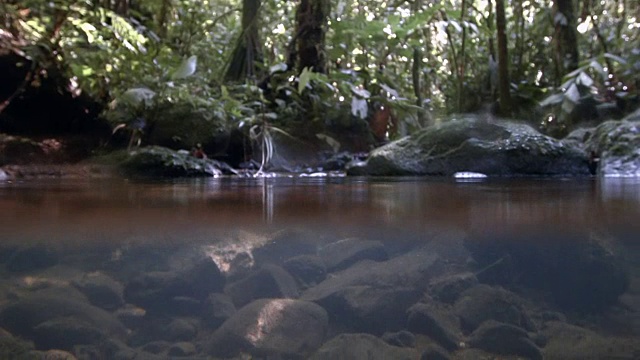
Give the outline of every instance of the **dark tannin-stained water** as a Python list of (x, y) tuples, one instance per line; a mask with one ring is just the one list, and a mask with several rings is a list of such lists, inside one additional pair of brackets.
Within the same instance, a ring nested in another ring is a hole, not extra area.
[(146, 182), (121, 179), (0, 181), (0, 358), (41, 358), (55, 348), (79, 359), (261, 358), (268, 359), (480, 359), (484, 358), (577, 359), (639, 359), (640, 351), (640, 179), (610, 178), (568, 179), (487, 179), (477, 181), (431, 178), (284, 177), (252, 179), (225, 178)]

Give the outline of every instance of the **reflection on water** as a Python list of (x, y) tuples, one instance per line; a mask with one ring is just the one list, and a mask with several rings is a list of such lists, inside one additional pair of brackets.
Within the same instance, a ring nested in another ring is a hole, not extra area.
[(448, 180), (396, 179), (362, 180), (345, 178), (313, 179), (293, 179), (214, 179), (151, 183), (138, 183), (121, 180), (97, 181), (56, 181), (0, 183), (0, 209), (3, 214), (0, 223), (3, 232), (47, 236), (54, 236), (65, 231), (85, 235), (94, 231), (95, 237), (87, 237), (83, 241), (110, 240), (108, 234), (123, 235), (136, 233), (138, 229), (160, 233), (190, 229), (211, 230), (234, 226), (276, 226), (298, 224), (328, 226), (397, 226), (419, 229), (432, 225), (449, 225), (472, 231), (502, 227), (526, 226), (593, 227), (601, 228), (624, 227), (636, 228), (640, 208), (640, 185), (638, 179), (566, 180), (496, 180), (458, 184)]
[[(492, 354), (537, 358), (583, 358), (604, 352), (605, 344), (616, 344), (615, 356), (632, 359), (640, 353), (634, 344), (640, 333), (640, 244), (635, 237), (640, 231), (640, 179), (494, 179), (470, 180), (409, 178), (301, 178), (221, 179), (139, 182), (121, 179), (0, 182), (0, 260), (3, 277), (0, 292), (0, 326), (18, 338), (34, 341), (36, 349), (62, 348), (83, 359), (132, 355), (215, 357), (245, 356), (287, 358), (359, 358), (359, 350), (379, 353), (382, 358), (412, 358), (437, 350), (453, 358), (478, 358)], [(490, 338), (498, 332), (510, 346)], [(571, 355), (565, 348), (566, 341), (574, 341)], [(292, 298), (288, 301), (259, 300), (266, 298)]]

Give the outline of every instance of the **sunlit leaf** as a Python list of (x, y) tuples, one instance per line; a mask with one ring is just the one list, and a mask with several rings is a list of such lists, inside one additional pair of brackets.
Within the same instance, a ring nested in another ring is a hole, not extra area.
[(188, 77), (194, 74), (196, 70), (197, 66), (197, 56), (193, 55), (187, 59), (182, 62), (172, 75), (171, 78), (173, 80), (183, 79)]
[(392, 96), (398, 98), (400, 97), (399, 93), (394, 89), (386, 85), (381, 83), (380, 86), (381, 88)]
[(458, 22), (454, 20), (449, 20), (449, 24), (453, 26), (458, 33), (462, 32), (462, 28)]
[(568, 98), (564, 98), (566, 99), (562, 102), (561, 110), (568, 114), (569, 114), (572, 112), (576, 105), (572, 100), (571, 102)]
[(136, 106), (142, 103), (149, 106), (151, 102), (157, 93), (147, 88), (131, 88), (126, 91), (118, 98), (119, 102), (125, 104), (129, 105)]
[(305, 67), (299, 76), (298, 85), (298, 93), (300, 93), (301, 94), (309, 83), (310, 82), (312, 73), (311, 68), (307, 67)]
[(564, 14), (558, 11), (555, 15), (554, 18), (554, 25), (556, 25), (567, 26), (568, 22), (568, 21)]
[(603, 57), (608, 58), (617, 62), (624, 65), (628, 62), (624, 59), (616, 55), (608, 53), (605, 53)]
[(371, 96), (371, 93), (367, 90), (362, 88), (354, 87), (356, 86), (351, 86), (351, 91), (360, 98), (367, 99)]
[(607, 78), (607, 74), (604, 70), (604, 69), (600, 63), (594, 60), (592, 60), (589, 64), (590, 67), (594, 70), (601, 76), (603, 80), (606, 80)]
[(590, 87), (594, 82), (592, 78), (584, 72), (582, 72), (578, 75), (577, 82), (577, 83), (583, 85), (587, 87)]
[(572, 84), (567, 90), (565, 93), (565, 98), (576, 104), (579, 102), (580, 98), (580, 93), (576, 85)]
[(560, 103), (564, 100), (564, 94), (560, 93), (556, 93), (558, 94), (553, 94), (541, 101), (539, 105), (542, 107), (550, 106), (559, 104)]
[(317, 138), (326, 142), (332, 149), (334, 153), (337, 153), (340, 149), (341, 144), (336, 140), (334, 138), (327, 135), (325, 134), (320, 133), (316, 134)]
[(274, 65), (269, 68), (269, 74), (272, 75), (277, 72), (283, 72), (288, 70), (288, 67), (286, 63), (279, 63)]
[(366, 100), (355, 97), (353, 97), (351, 103), (351, 113), (355, 116), (359, 117), (360, 119), (364, 119), (367, 117), (368, 113), (368, 104)]

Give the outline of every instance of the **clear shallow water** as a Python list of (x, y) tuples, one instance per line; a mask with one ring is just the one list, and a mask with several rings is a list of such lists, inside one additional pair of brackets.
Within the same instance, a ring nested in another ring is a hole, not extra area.
[[(381, 242), (389, 258), (419, 252), (441, 234), (461, 233), (451, 237), (458, 240), (462, 237), (476, 243), (508, 234), (508, 242), (544, 240), (553, 243), (563, 242), (567, 234), (587, 234), (583, 241), (597, 238), (624, 263), (632, 285), (622, 298), (627, 302), (597, 316), (576, 314), (567, 305), (559, 311), (573, 324), (577, 322), (611, 336), (638, 337), (640, 333), (637, 271), (640, 267), (640, 220), (640, 179), (504, 179), (458, 182), (452, 179), (396, 178), (365, 179), (351, 178), (278, 178), (274, 179), (195, 179), (175, 181), (139, 182), (120, 179), (98, 180), (51, 180), (0, 182), (0, 236), (4, 261), (10, 259), (16, 250), (31, 246), (53, 248), (58, 255), (55, 265), (26, 271), (4, 271), (2, 305), (6, 306), (45, 288), (58, 286), (51, 278), (58, 276), (66, 282), (93, 272), (105, 273), (124, 285), (145, 271), (175, 269), (182, 250), (205, 246), (222, 271), (234, 266), (234, 256), (261, 248), (273, 240), (273, 234), (282, 229), (301, 229), (312, 237), (309, 241), (317, 250), (342, 239), (353, 237)], [(447, 265), (440, 275), (472, 270), (484, 275), (482, 260), (459, 260), (459, 250), (453, 242), (450, 249), (445, 241), (435, 247)], [(207, 338), (216, 329), (197, 327), (196, 335), (188, 339), (198, 346), (193, 356), (208, 356)], [(330, 320), (325, 342), (341, 331), (334, 318), (349, 314), (332, 314), (333, 307), (316, 300), (328, 313)], [(147, 334), (146, 340), (124, 338), (129, 348), (139, 351), (146, 343), (158, 340)], [(299, 242), (273, 247), (283, 263)], [(251, 272), (244, 269), (228, 276), (227, 285)], [(298, 288), (297, 296), (309, 298), (309, 283)], [(471, 330), (460, 329), (459, 341), (471, 339)], [(489, 260), (501, 263), (517, 258), (510, 254)], [(135, 261), (123, 265), (129, 251), (137, 253)], [(430, 340), (424, 340), (414, 347), (419, 354)], [(348, 333), (362, 332), (363, 327), (355, 326)], [(388, 329), (381, 328), (371, 332), (379, 336)], [(495, 279), (483, 280), (479, 280), (496, 286)], [(35, 346), (45, 351), (42, 339)], [(167, 358), (168, 348), (157, 353)], [(543, 320), (536, 321), (537, 329), (543, 327)], [(188, 262), (191, 255), (184, 255), (182, 261)], [(368, 256), (365, 251), (364, 259), (379, 260)], [(402, 324), (388, 330), (400, 330)], [(34, 278), (49, 279), (38, 283)], [(336, 275), (345, 268), (336, 268)], [(540, 233), (545, 236), (528, 236)]]

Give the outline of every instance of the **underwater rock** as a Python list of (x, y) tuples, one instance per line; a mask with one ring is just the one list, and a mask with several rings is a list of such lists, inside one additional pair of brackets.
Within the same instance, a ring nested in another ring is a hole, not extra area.
[(523, 301), (515, 294), (504, 289), (481, 284), (469, 289), (462, 293), (454, 305), (454, 312), (461, 320), (462, 329), (467, 332), (472, 332), (485, 321), (490, 320), (494, 320), (510, 324), (524, 328), (530, 331), (534, 330), (534, 326), (523, 304)]
[(416, 342), (414, 334), (405, 330), (395, 332), (387, 332), (382, 335), (381, 339), (393, 346), (402, 347), (410, 347), (408, 348), (414, 347)]
[(55, 251), (44, 246), (35, 245), (35, 246), (17, 249), (8, 259), (6, 265), (6, 269), (12, 272), (27, 272), (47, 268), (56, 265), (59, 261), (59, 254)]
[(287, 271), (280, 267), (275, 265), (264, 265), (262, 268), (250, 274), (245, 278), (230, 284), (225, 288), (225, 292), (233, 299), (233, 303), (238, 307), (243, 306), (254, 300), (262, 298), (296, 298), (300, 295), (296, 283), (293, 278)]
[(124, 305), (123, 294), (124, 286), (120, 283), (103, 273), (96, 272), (87, 274), (80, 279), (73, 282), (72, 285), (83, 293), (93, 305), (108, 310), (112, 310)]
[(276, 232), (267, 239), (266, 242), (252, 251), (253, 257), (257, 264), (266, 264), (270, 263), (280, 265), (289, 259), (298, 256), (315, 254), (317, 249), (318, 235), (312, 231), (295, 228), (287, 228)]
[(192, 356), (196, 354), (197, 350), (194, 344), (190, 342), (179, 342), (171, 345), (166, 354), (171, 357), (181, 357)]
[(317, 352), (310, 357), (311, 360), (359, 359), (378, 360), (385, 360), (389, 359), (400, 360), (408, 360), (417, 358), (417, 354), (415, 350), (407, 348), (403, 348), (390, 345), (379, 338), (369, 334), (356, 334), (341, 334), (325, 343)]
[(303, 292), (301, 299), (312, 301), (324, 307), (329, 313), (333, 321), (348, 329), (360, 332), (371, 332), (379, 336), (385, 331), (395, 331), (400, 330), (405, 326), (406, 311), (409, 307), (417, 302), (423, 293), (431, 277), (439, 275), (441, 270), (438, 255), (432, 252), (417, 250), (386, 261), (378, 262), (369, 260), (361, 261), (343, 271), (335, 273), (319, 284)]
[(589, 172), (587, 157), (583, 151), (567, 146), (563, 142), (544, 135), (527, 125), (513, 122), (489, 120), (473, 115), (465, 115), (453, 118), (438, 125), (426, 128), (408, 137), (392, 142), (373, 151), (365, 162), (358, 165), (353, 164), (349, 166), (348, 173), (352, 175), (441, 175), (450, 176), (458, 172), (474, 172), (493, 176), (553, 175), (588, 176)]
[(231, 298), (227, 294), (212, 293), (207, 298), (204, 304), (204, 308), (202, 318), (205, 325), (211, 328), (215, 329), (236, 313), (236, 308), (233, 303)]
[(0, 325), (13, 333), (26, 338), (33, 338), (37, 332), (34, 328), (48, 321), (63, 318), (72, 319), (80, 324), (97, 329), (107, 335), (122, 339), (126, 333), (124, 326), (113, 316), (104, 310), (72, 297), (58, 296), (43, 292), (36, 292), (25, 297), (14, 301), (4, 306), (0, 311)]
[(220, 292), (224, 286), (225, 280), (214, 261), (207, 257), (197, 261), (191, 266), (176, 272), (148, 272), (135, 277), (128, 282), (124, 289), (124, 297), (127, 302), (152, 310), (171, 314), (176, 305), (183, 301), (185, 297), (201, 301), (205, 299), (209, 293)]
[(94, 344), (98, 344), (107, 336), (100, 328), (90, 324), (75, 317), (64, 317), (48, 320), (43, 322), (34, 327), (33, 332), (33, 340), (37, 348), (44, 349), (53, 349), (72, 350), (75, 345)]
[(549, 292), (558, 305), (568, 310), (586, 313), (603, 311), (618, 301), (619, 296), (625, 292), (629, 285), (629, 273), (622, 260), (606, 242), (600, 241), (587, 232), (542, 232), (527, 232), (490, 234), (485, 238), (478, 238), (465, 244), (482, 270), (477, 276), (481, 282), (511, 286), (524, 286)]
[(438, 346), (433, 344), (429, 344), (423, 351), (421, 355), (420, 360), (449, 360), (450, 358), (448, 354), (445, 350)]
[(328, 328), (328, 317), (326, 311), (316, 304), (304, 301), (288, 299), (262, 299), (255, 301), (240, 309), (229, 319), (208, 339), (206, 346), (210, 355), (224, 357), (232, 357), (241, 352), (248, 353), (256, 357), (296, 359), (305, 359), (323, 344)]
[(417, 303), (408, 310), (408, 315), (407, 328), (412, 332), (426, 335), (435, 341), (444, 348), (451, 351), (457, 349), (461, 341), (459, 326), (459, 321), (456, 316), (452, 314), (444, 308), (435, 304)]
[(438, 300), (450, 304), (455, 302), (462, 292), (478, 284), (478, 280), (475, 274), (466, 272), (467, 273), (452, 274), (434, 279), (430, 282), (428, 291), (429, 295)]
[(10, 333), (3, 329), (0, 329), (0, 359), (30, 359), (33, 352), (33, 342), (28, 342), (17, 337), (13, 337)]
[(372, 241), (355, 238), (349, 238), (328, 244), (320, 249), (319, 256), (324, 262), (329, 272), (345, 269), (359, 261), (363, 260), (384, 261), (389, 259), (388, 255), (382, 243), (378, 241)]
[(528, 333), (523, 329), (512, 325), (499, 322), (492, 320), (488, 320), (481, 325), (470, 335), (468, 343), (472, 347), (503, 355), (517, 355), (525, 357), (528, 359), (539, 360), (543, 359), (542, 352), (529, 337)]
[(640, 352), (640, 344), (635, 337), (622, 336), (622, 337), (605, 336), (588, 329), (562, 322), (548, 322), (539, 334), (546, 339), (546, 344), (543, 351), (545, 359), (550, 360), (609, 359), (635, 359), (639, 358)]
[(305, 289), (316, 285), (325, 279), (327, 274), (326, 266), (320, 257), (312, 255), (301, 255), (288, 259), (283, 265), (284, 269), (288, 271), (297, 281), (300, 286)]
[(126, 304), (126, 305), (119, 309), (114, 312), (114, 316), (123, 324), (130, 329), (135, 329), (141, 326), (143, 323), (146, 312), (144, 309), (130, 304)]
[(178, 318), (170, 321), (167, 325), (162, 327), (162, 329), (157, 335), (161, 335), (160, 339), (166, 340), (174, 342), (183, 341), (187, 341), (193, 339), (197, 334), (198, 330), (197, 326), (193, 320), (187, 319)]

